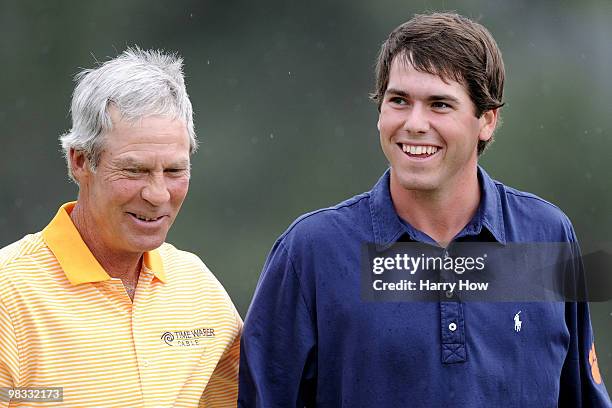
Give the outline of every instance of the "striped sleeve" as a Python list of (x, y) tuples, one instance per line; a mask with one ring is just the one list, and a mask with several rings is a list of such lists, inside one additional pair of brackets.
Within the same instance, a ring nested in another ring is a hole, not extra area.
[(238, 385), (238, 375), (240, 352), (240, 340), (242, 329), (242, 321), (236, 313), (238, 331), (233, 342), (225, 351), (218, 363), (202, 395), (199, 403), (199, 407), (214, 408), (236, 407), (237, 403)]
[[(16, 338), (11, 320), (7, 310), (2, 300), (0, 299), (0, 380), (0, 387), (13, 387), (16, 385), (14, 380), (18, 375), (18, 352)], [(0, 400), (0, 408), (8, 407), (8, 402)]]

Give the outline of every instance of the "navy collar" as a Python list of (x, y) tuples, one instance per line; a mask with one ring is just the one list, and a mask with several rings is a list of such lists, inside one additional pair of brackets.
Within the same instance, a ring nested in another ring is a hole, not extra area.
[[(390, 194), (390, 168), (382, 176), (370, 192), (370, 208), (375, 242), (380, 249), (386, 248), (397, 242), (403, 234), (407, 234), (411, 240), (423, 242), (428, 236), (400, 219), (395, 210)], [(481, 233), (483, 226), (487, 229), (496, 241), (502, 244), (506, 243), (501, 199), (494, 180), (478, 165), (478, 178), (481, 191), (481, 201), (474, 217), (458, 235), (457, 237), (468, 235), (477, 235)]]
[(497, 241), (502, 244), (506, 244), (506, 239), (504, 219), (504, 213), (501, 200), (500, 192), (497, 185), (496, 181), (491, 178), (482, 167), (478, 166), (478, 178), (481, 191), (481, 201), (479, 205), (479, 209), (475, 217), (479, 218), (482, 227), (484, 225)]

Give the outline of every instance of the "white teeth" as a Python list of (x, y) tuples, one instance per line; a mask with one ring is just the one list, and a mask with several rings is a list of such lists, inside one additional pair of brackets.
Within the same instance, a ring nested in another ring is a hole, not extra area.
[(157, 219), (155, 218), (148, 218), (138, 215), (136, 215), (137, 218), (144, 221), (153, 221)]
[(434, 146), (416, 146), (412, 145), (402, 144), (402, 150), (406, 153), (415, 154), (413, 155), (429, 154), (429, 155), (433, 154), (437, 152), (438, 148)]

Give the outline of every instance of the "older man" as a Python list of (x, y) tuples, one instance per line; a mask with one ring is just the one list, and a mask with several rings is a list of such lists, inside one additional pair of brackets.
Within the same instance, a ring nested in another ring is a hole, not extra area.
[(163, 242), (187, 194), (190, 177), (190, 155), (197, 147), (192, 118), (192, 108), (184, 84), (181, 59), (161, 52), (128, 49), (116, 58), (78, 75), (72, 103), (72, 130), (61, 137), (70, 175), (80, 188), (77, 201), (63, 205), (47, 227), (0, 250), (0, 388), (0, 407), (27, 401), (65, 407), (113, 407), (228, 406), (235, 404), (240, 334), (242, 322), (225, 290), (198, 257)]

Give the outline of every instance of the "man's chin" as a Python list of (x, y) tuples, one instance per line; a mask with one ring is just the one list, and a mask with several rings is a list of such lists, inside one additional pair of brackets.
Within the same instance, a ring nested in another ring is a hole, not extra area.
[(152, 237), (148, 236), (146, 237), (139, 237), (141, 238), (135, 237), (132, 241), (132, 248), (136, 251), (142, 253), (154, 250), (160, 247), (165, 241), (165, 235), (163, 238), (157, 237)]
[(428, 169), (419, 168), (415, 169), (409, 168), (398, 168), (392, 167), (391, 174), (392, 184), (399, 186), (404, 190), (417, 191), (422, 191), (424, 192), (436, 190), (439, 186), (439, 178), (437, 173)]
[(400, 186), (405, 190), (412, 191), (417, 191), (428, 192), (435, 191), (438, 187), (438, 183), (434, 180), (428, 178), (422, 177), (400, 177), (398, 181)]

